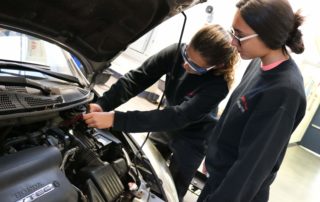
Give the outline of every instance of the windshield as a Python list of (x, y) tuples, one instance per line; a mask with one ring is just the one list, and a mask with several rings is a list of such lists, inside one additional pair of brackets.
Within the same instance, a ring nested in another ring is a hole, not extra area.
[(70, 75), (74, 75), (71, 70), (70, 61), (73, 61), (72, 57), (68, 53), (58, 46), (40, 39), (20, 33), (6, 29), (0, 27), (0, 60), (7, 60), (23, 62), (38, 64), (43, 66), (38, 66), (41, 68), (60, 73)]

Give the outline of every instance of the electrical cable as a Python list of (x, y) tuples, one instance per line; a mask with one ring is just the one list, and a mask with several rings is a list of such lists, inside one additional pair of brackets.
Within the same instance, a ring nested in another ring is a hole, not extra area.
[[(178, 45), (175, 56), (172, 69), (171, 70), (170, 78), (168, 79), (173, 79), (173, 74), (176, 66), (177, 66), (176, 64), (178, 60), (180, 52), (180, 48), (182, 39), (184, 32), (187, 19), (187, 17), (186, 15), (183, 11), (181, 12), (184, 17), (183, 25), (180, 33)], [(150, 132), (148, 132), (146, 137), (140, 147), (139, 150), (140, 155), (142, 156), (142, 149), (148, 139), (150, 135)], [(157, 108), (157, 110), (159, 110), (163, 101), (165, 93), (164, 90), (163, 92), (158, 105)]]
[[(142, 149), (145, 144), (149, 138), (150, 134), (150, 132), (148, 132), (143, 142), (138, 149), (137, 154), (136, 152), (132, 161), (135, 167), (137, 168), (137, 158), (138, 154), (140, 155), (141, 159), (145, 161), (150, 167), (153, 175), (160, 190), (161, 189), (163, 191), (161, 184), (162, 184), (160, 180), (156, 175), (154, 170), (153, 170), (151, 165), (149, 161), (145, 158), (144, 158)], [(181, 45), (181, 43), (184, 32), (187, 19), (187, 17), (186, 15), (183, 11), (181, 12), (184, 17), (182, 28), (180, 33), (179, 40), (177, 48), (174, 59), (173, 65), (171, 71), (168, 78), (165, 79), (173, 79), (173, 74), (177, 65), (177, 62), (179, 57)], [(157, 110), (159, 110), (163, 101), (165, 93), (165, 90), (164, 90), (160, 99), (158, 106), (157, 105)], [(138, 169), (136, 169), (136, 175), (139, 176)], [(131, 138), (129, 134), (128, 136), (130, 138)]]

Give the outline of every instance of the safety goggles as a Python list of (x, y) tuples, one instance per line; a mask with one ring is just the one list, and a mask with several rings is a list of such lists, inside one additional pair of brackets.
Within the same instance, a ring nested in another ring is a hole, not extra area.
[(203, 74), (216, 67), (216, 65), (214, 65), (210, 67), (207, 68), (203, 67), (200, 66), (194, 63), (189, 57), (187, 53), (187, 45), (183, 45), (181, 49), (181, 53), (184, 60), (184, 62), (186, 62), (192, 70), (200, 74)]
[(247, 40), (258, 36), (258, 34), (252, 34), (247, 36), (241, 37), (236, 36), (235, 31), (231, 28), (229, 32), (233, 38), (237, 40), (237, 42), (241, 47), (241, 42), (245, 41)]

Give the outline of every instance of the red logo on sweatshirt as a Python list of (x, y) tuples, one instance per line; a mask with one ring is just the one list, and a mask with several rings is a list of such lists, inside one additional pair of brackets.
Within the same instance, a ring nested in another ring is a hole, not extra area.
[(244, 112), (248, 110), (248, 108), (247, 101), (245, 96), (241, 96), (239, 100), (238, 99), (237, 104), (239, 108), (241, 111), (242, 112)]

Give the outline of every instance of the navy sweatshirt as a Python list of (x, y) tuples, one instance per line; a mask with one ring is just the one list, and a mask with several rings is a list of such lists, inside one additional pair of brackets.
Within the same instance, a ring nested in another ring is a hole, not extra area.
[(302, 76), (295, 62), (291, 58), (275, 68), (268, 71), (263, 71), (260, 66), (261, 62), (260, 59), (253, 60), (249, 65), (239, 85), (233, 92), (209, 142), (209, 146), (206, 159), (206, 165), (210, 175), (207, 183), (211, 185), (210, 194), (207, 196), (206, 201), (222, 202), (247, 202), (258, 201), (259, 196), (268, 194), (269, 186), (273, 181), (279, 168), (285, 154), (286, 148), (292, 133), (304, 116), (306, 107), (306, 101)]
[[(113, 128), (117, 130), (128, 132), (149, 132), (172, 131), (200, 138), (208, 135), (204, 133), (207, 124), (213, 124), (213, 120), (210, 114), (226, 96), (228, 92), (228, 88), (227, 83), (222, 76), (216, 76), (210, 71), (201, 76), (186, 73), (182, 66), (183, 60), (177, 44), (175, 44), (168, 47), (146, 60), (138, 69), (132, 70), (119, 79), (97, 102), (106, 112), (114, 109), (138, 94), (159, 80), (163, 75), (167, 75), (164, 92), (166, 97), (167, 105), (164, 109), (159, 110), (141, 111), (132, 111), (124, 112), (116, 111)], [(177, 51), (179, 51), (177, 62), (175, 68), (173, 65)], [(172, 71), (173, 67), (175, 71)]]

